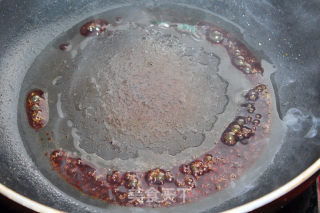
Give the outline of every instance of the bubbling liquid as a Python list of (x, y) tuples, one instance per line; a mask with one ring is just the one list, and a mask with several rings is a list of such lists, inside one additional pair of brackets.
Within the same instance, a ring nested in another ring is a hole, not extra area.
[[(22, 97), (30, 99), (35, 90), (42, 94), (47, 94), (45, 107), (49, 109), (42, 126), (22, 126), (23, 131), (34, 141), (30, 146), (36, 146), (37, 140), (41, 144), (50, 141), (44, 150), (51, 153), (49, 159), (53, 169), (59, 173), (66, 181), (83, 192), (96, 198), (120, 205), (161, 207), (192, 201), (228, 186), (229, 182), (237, 178), (257, 159), (269, 137), (272, 118), (270, 84), (262, 74), (270, 72), (269, 67), (262, 67), (261, 62), (244, 43), (220, 26), (200, 20), (187, 22), (158, 21), (156, 11), (134, 9), (127, 18), (120, 18), (121, 10), (114, 12), (110, 11), (100, 15), (97, 19), (87, 20), (71, 29), (46, 48), (39, 56), (27, 75), (23, 86)], [(154, 189), (158, 200), (152, 200), (148, 193)], [(32, 125), (29, 107), (25, 118)], [(166, 197), (170, 191), (171, 197)]]

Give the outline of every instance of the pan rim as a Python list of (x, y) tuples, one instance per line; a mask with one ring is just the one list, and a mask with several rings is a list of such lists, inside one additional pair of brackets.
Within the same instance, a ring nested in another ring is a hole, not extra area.
[(32, 200), (25, 196), (21, 194), (20, 194), (13, 190), (0, 183), (0, 193), (9, 199), (27, 208), (37, 212), (59, 213), (60, 213), (64, 212), (53, 208), (46, 205), (44, 205), (36, 201)]
[[(229, 210), (223, 211), (223, 213), (229, 213), (248, 212), (254, 210), (267, 204), (277, 199), (296, 188), (303, 183), (309, 178), (315, 174), (320, 171), (320, 158), (311, 165), (297, 176), (280, 187), (261, 197), (249, 202)], [(22, 195), (0, 183), (0, 193), (9, 199), (25, 207), (38, 212), (58, 213), (62, 213), (63, 211), (58, 210), (30, 199)]]

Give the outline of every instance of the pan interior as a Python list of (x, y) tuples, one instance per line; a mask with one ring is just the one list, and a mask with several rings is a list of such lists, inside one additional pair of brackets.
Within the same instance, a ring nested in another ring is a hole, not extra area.
[[(230, 62), (230, 58), (222, 47), (209, 45), (205, 35), (193, 30), (195, 25), (206, 17), (207, 21), (214, 23), (232, 32), (237, 36), (241, 30), (226, 21), (212, 15), (204, 15), (203, 11), (182, 7), (168, 8), (164, 6), (154, 9), (137, 8), (133, 7), (118, 8), (85, 20), (75, 26), (50, 43), (37, 58), (25, 77), (20, 96), (20, 105), (21, 119), (19, 124), (25, 138), (25, 142), (38, 165), (48, 174), (52, 173), (48, 159), (37, 153), (49, 153), (53, 150), (62, 149), (75, 153), (98, 167), (109, 170), (132, 171), (148, 170), (159, 167), (165, 169), (180, 165), (205, 153), (220, 143), (221, 134), (237, 114), (245, 101), (244, 94), (255, 86), (238, 70)], [(25, 98), (30, 90), (38, 87), (48, 94), (50, 119), (46, 127), (36, 132), (28, 126), (24, 106)], [(102, 18), (109, 21), (106, 34), (90, 37), (84, 37), (78, 33), (81, 25), (94, 18)], [(70, 50), (62, 51), (58, 47), (63, 43), (69, 43)], [(186, 18), (185, 13), (191, 15)]]

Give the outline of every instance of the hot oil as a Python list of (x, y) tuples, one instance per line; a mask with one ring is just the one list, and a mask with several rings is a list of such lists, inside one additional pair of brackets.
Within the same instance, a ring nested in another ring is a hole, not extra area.
[[(242, 32), (229, 22), (218, 17), (193, 8), (181, 6), (168, 7), (162, 6), (154, 9), (128, 8), (120, 8), (98, 15), (97, 18), (109, 21), (104, 32), (96, 36), (85, 37), (79, 33), (79, 29), (85, 22), (81, 22), (51, 43), (38, 57), (26, 76), (21, 91), (20, 111), (21, 115), (20, 128), (26, 135), (26, 143), (35, 156), (41, 150), (49, 153), (54, 150), (64, 150), (71, 155), (79, 157), (91, 167), (96, 169), (95, 174), (101, 177), (115, 170), (123, 172), (129, 171), (138, 173), (142, 187), (145, 171), (158, 168), (171, 171), (177, 180), (184, 182), (184, 177), (179, 170), (180, 165), (199, 158), (209, 151), (216, 159), (225, 158), (216, 164), (218, 174), (209, 175), (199, 180), (198, 192), (193, 191), (186, 201), (191, 201), (226, 187), (229, 182), (242, 175), (244, 170), (253, 167), (246, 177), (255, 175), (266, 167), (281, 144), (277, 139), (281, 138), (282, 129), (275, 108), (274, 94), (270, 80), (270, 75), (274, 70), (271, 64), (262, 59), (263, 74), (246, 75), (231, 63), (230, 56), (223, 46), (214, 44), (207, 39), (207, 28), (196, 24), (203, 21), (215, 24), (237, 36)], [(220, 140), (222, 134), (228, 125), (244, 111), (241, 105), (247, 102), (245, 94), (259, 84), (267, 85), (268, 99), (271, 103), (262, 105), (257, 111), (262, 110), (261, 126), (267, 123), (267, 127), (257, 131), (257, 136), (250, 140), (248, 145), (238, 144), (232, 147), (222, 144)], [(28, 126), (23, 104), (29, 91), (36, 88), (40, 89), (48, 95), (49, 120), (46, 126), (36, 132)], [(231, 164), (237, 161), (230, 153), (237, 153), (241, 169), (231, 170)], [(215, 186), (211, 190), (201, 188), (207, 181)], [(230, 191), (225, 191), (225, 197), (236, 188), (238, 192), (241, 187), (232, 185)], [(258, 172), (253, 162), (265, 162)], [(81, 187), (76, 185), (70, 178), (62, 175), (70, 183), (83, 191)], [(229, 176), (225, 181), (220, 182), (221, 176)], [(178, 187), (179, 183), (172, 183), (174, 187)], [(177, 14), (188, 14), (185, 16), (177, 16)], [(222, 200), (224, 195), (219, 193)], [(42, 164), (47, 162), (36, 162)], [(107, 188), (108, 184), (103, 182)]]

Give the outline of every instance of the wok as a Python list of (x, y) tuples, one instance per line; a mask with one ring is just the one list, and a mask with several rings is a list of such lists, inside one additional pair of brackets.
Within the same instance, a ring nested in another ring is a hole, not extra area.
[[(320, 67), (319, 63), (320, 31), (317, 26), (320, 21), (320, 2), (316, 0), (304, 1), (274, 1), (270, 0), (258, 1), (221, 1), (217, 0), (207, 1), (180, 0), (162, 1), (40, 1), (11, 1), (1, 0), (0, 5), (1, 14), (0, 25), (0, 71), (1, 98), (0, 111), (0, 169), (0, 192), (14, 200), (35, 210), (47, 212), (56, 210), (71, 212), (215, 212), (227, 210), (240, 206), (239, 211), (250, 211), (280, 197), (319, 171), (320, 165), (320, 147), (318, 131), (320, 94)], [(242, 29), (242, 40), (274, 65), (275, 71), (270, 77), (277, 100), (275, 104), (279, 118), (284, 120), (287, 127), (284, 136), (273, 137), (254, 164), (237, 180), (223, 190), (186, 204), (163, 208), (120, 207), (85, 195), (65, 182), (56, 174), (47, 172), (44, 164), (38, 163), (44, 158), (44, 153), (30, 148), (25, 141), (25, 134), (18, 125), (22, 117), (20, 96), (22, 84), (26, 75), (36, 58), (47, 45), (61, 34), (75, 25), (110, 9), (122, 6), (133, 5), (138, 8), (149, 8), (167, 5), (185, 5), (202, 9), (205, 13), (210, 12), (230, 20)], [(285, 117), (290, 113), (296, 117)]]

